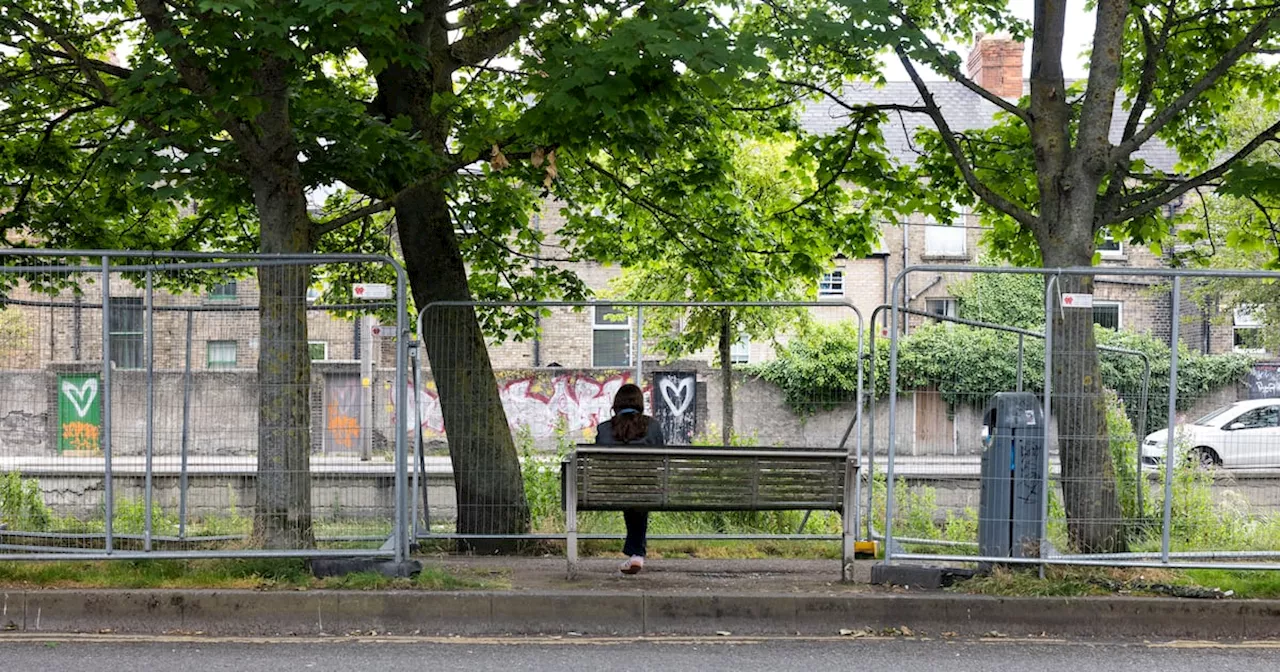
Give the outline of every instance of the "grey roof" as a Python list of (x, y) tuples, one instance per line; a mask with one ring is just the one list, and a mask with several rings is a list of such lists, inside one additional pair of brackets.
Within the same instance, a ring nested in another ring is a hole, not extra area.
[[(999, 108), (956, 81), (927, 82), (929, 89), (953, 131), (975, 130), (992, 126)], [(849, 105), (884, 104), (922, 105), (923, 101), (912, 82), (888, 82), (882, 86), (866, 83), (849, 84), (844, 87), (841, 98)], [(892, 112), (889, 124), (883, 128), (886, 145), (894, 157), (905, 162), (913, 162), (919, 154), (913, 149), (913, 136), (920, 127), (933, 128), (932, 122), (926, 114)], [(806, 131), (817, 134), (832, 133), (845, 125), (848, 111), (829, 99), (823, 98), (807, 104), (800, 116), (800, 124)], [(1146, 160), (1150, 167), (1167, 173), (1172, 172), (1178, 158), (1174, 151), (1158, 139), (1152, 139), (1139, 148), (1134, 157)], [(1127, 115), (1119, 101), (1112, 121), (1111, 136), (1113, 142), (1119, 142)]]

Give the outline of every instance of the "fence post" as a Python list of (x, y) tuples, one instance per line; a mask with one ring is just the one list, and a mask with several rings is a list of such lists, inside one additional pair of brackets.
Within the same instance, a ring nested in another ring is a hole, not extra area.
[(114, 517), (111, 436), (111, 381), (110, 316), (110, 256), (102, 255), (102, 378), (103, 382), (102, 401), (102, 447), (104, 458), (104, 515), (105, 551), (110, 554), (114, 549), (113, 518)]
[(407, 314), (406, 299), (407, 288), (404, 269), (396, 265), (397, 278), (396, 291), (396, 336), (396, 408), (405, 415), (395, 421), (395, 540), (395, 550), (397, 563), (408, 560), (409, 548), (407, 517), (408, 509), (407, 494), (407, 428), (404, 419), (411, 417), (407, 412), (408, 397), (407, 390), (407, 376), (408, 344), (410, 333)]
[(1042, 580), (1045, 574), (1045, 565), (1043, 561), (1046, 557), (1048, 546), (1048, 505), (1050, 493), (1049, 458), (1053, 369), (1053, 347), (1054, 343), (1053, 312), (1056, 308), (1055, 293), (1058, 277), (1050, 276), (1045, 281), (1044, 384), (1042, 417), (1044, 421), (1042, 450), (1041, 454), (1042, 492), (1040, 504), (1040, 541), (1039, 556), (1042, 561), (1039, 565), (1039, 575)]
[(642, 359), (643, 355), (642, 334), (644, 321), (643, 312), (643, 306), (637, 306), (636, 330), (634, 350), (635, 358), (635, 373), (636, 379), (635, 384), (643, 389), (643, 370)]
[(152, 551), (153, 511), (152, 507), (153, 485), (154, 392), (154, 298), (153, 271), (149, 269), (145, 272), (145, 326), (144, 330), (147, 384), (146, 393), (144, 500), (144, 529), (143, 538), (144, 551)]
[(1180, 299), (1181, 277), (1175, 275), (1172, 282), (1171, 319), (1171, 347), (1168, 404), (1168, 431), (1166, 443), (1165, 477), (1162, 528), (1161, 557), (1162, 563), (1168, 563), (1170, 558), (1171, 528), (1171, 495), (1175, 454), (1177, 385), (1178, 377), (1180, 310)]
[(183, 407), (180, 452), (179, 505), (179, 538), (185, 538), (186, 532), (188, 475), (188, 457), (190, 426), (190, 399), (192, 383), (192, 376), (191, 365), (193, 341), (193, 311), (189, 309), (186, 312), (186, 330), (185, 353), (183, 380)]
[(1023, 383), (1024, 377), (1023, 373), (1024, 367), (1024, 342), (1025, 336), (1019, 333), (1018, 338), (1017, 371), (1016, 391), (1022, 392), (1024, 387)]
[[(885, 543), (884, 564), (888, 565), (892, 563), (893, 543), (894, 488), (897, 418), (898, 347), (899, 343), (899, 309), (896, 300), (890, 307), (891, 319), (889, 377), (888, 376), (889, 398), (888, 439), (886, 473), (885, 531), (884, 535)], [(898, 296), (900, 282), (905, 276), (905, 272), (896, 279), (893, 296)]]

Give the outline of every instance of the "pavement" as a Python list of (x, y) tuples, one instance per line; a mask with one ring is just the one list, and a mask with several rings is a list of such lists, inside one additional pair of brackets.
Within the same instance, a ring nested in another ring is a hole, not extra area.
[[(1232, 640), (1280, 638), (1280, 601), (1111, 597), (1089, 598), (1004, 598), (840, 582), (837, 560), (754, 560), (652, 559), (639, 576), (620, 576), (615, 558), (585, 558), (574, 581), (566, 578), (563, 558), (423, 557), (423, 564), (473, 582), (479, 578), (494, 589), (460, 591), (67, 590), (0, 588), (0, 634), (85, 633), (152, 635), (339, 637), (355, 633), (400, 636), (494, 636), (537, 635), (607, 637), (696, 636), (761, 636), (860, 637), (886, 633), (905, 636), (1024, 637)], [(854, 568), (855, 580), (868, 576), (872, 561), (859, 561)]]
[(317, 672), (384, 672), (388, 670), (501, 670), (509, 672), (552, 670), (698, 670), (702, 672), (803, 671), (866, 669), (877, 670), (1019, 672), (1078, 672), (1082, 670), (1197, 670), (1271, 672), (1280, 664), (1280, 649), (1269, 642), (1105, 642), (1034, 638), (981, 639), (935, 638), (778, 638), (719, 636), (699, 638), (582, 638), (557, 636), (533, 638), (448, 638), (394, 637), (247, 639), (171, 637), (137, 638), (114, 636), (0, 636), (6, 669), (81, 672), (194, 669), (203, 671), (274, 672), (281, 670), (313, 670)]

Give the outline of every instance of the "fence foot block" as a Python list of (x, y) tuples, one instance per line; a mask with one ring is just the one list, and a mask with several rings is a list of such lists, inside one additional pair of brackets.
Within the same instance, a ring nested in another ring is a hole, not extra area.
[(924, 589), (938, 589), (948, 587), (959, 581), (971, 578), (977, 573), (972, 569), (953, 567), (946, 567), (900, 564), (887, 565), (878, 563), (871, 567), (871, 583), (917, 587)]
[(419, 574), (422, 570), (422, 563), (417, 560), (409, 560), (400, 562), (373, 558), (318, 558), (311, 561), (311, 571), (316, 578), (323, 578), (333, 576), (343, 576), (353, 573), (374, 572), (390, 578), (411, 578)]

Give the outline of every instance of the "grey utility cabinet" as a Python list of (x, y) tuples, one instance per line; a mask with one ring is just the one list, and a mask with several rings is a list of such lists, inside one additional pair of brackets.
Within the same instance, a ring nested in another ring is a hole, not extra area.
[(1022, 392), (1002, 392), (993, 397), (984, 415), (984, 444), (981, 461), (981, 478), (978, 534), (980, 556), (1026, 558), (1039, 556), (1043, 486), (1044, 417), (1041, 404), (1033, 394)]

